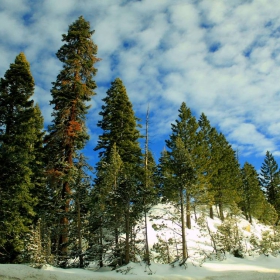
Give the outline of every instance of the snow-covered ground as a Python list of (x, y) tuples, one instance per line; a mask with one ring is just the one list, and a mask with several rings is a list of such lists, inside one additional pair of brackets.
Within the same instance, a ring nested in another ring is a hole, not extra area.
[[(187, 244), (189, 256), (186, 266), (180, 266), (176, 263), (172, 266), (168, 264), (161, 264), (153, 262), (150, 267), (146, 267), (143, 262), (137, 263), (131, 263), (125, 267), (121, 267), (119, 272), (115, 271), (110, 271), (105, 268), (98, 270), (94, 267), (86, 269), (62, 269), (49, 266), (45, 266), (41, 269), (35, 269), (25, 265), (0, 264), (0, 280), (7, 279), (34, 280), (57, 279), (61, 280), (98, 279), (102, 280), (125, 279), (172, 279), (176, 280), (183, 279), (225, 279), (251, 280), (266, 279), (273, 280), (280, 279), (280, 256), (275, 257), (270, 254), (267, 256), (258, 254), (250, 251), (250, 246), (249, 239), (252, 234), (258, 239), (262, 238), (260, 233), (270, 229), (268, 227), (258, 223), (255, 220), (251, 226), (241, 215), (238, 219), (238, 227), (243, 240), (243, 246), (246, 247), (247, 253), (244, 258), (237, 258), (227, 253), (223, 261), (219, 261), (214, 258), (212, 260), (206, 259), (203, 262), (199, 261), (203, 255), (196, 252), (211, 252), (212, 248), (210, 239), (206, 231), (201, 229), (201, 225), (192, 220), (193, 225), (191, 230), (187, 230)], [(148, 225), (150, 247), (160, 239), (167, 240), (170, 238), (176, 239), (175, 232), (180, 231), (176, 223), (171, 221), (171, 217), (174, 213), (171, 206), (161, 205), (157, 205), (152, 210)], [(215, 232), (221, 222), (217, 217), (213, 220), (205, 217), (211, 232)], [(158, 230), (154, 230), (153, 224), (161, 225), (165, 224), (165, 226)], [(201, 216), (201, 209), (197, 217)], [(142, 235), (140, 230), (139, 235)]]
[(221, 262), (219, 261), (213, 261), (204, 263), (202, 267), (196, 267), (189, 263), (187, 268), (183, 267), (177, 267), (173, 268), (169, 265), (156, 264), (152, 263), (149, 270), (144, 264), (130, 264), (127, 266), (131, 268), (127, 274), (118, 273), (114, 271), (106, 271), (102, 272), (77, 269), (61, 269), (48, 266), (41, 269), (36, 269), (23, 265), (0, 264), (0, 279), (3, 280), (19, 279), (24, 280), (38, 279), (45, 280), (49, 279), (58, 280), (76, 280), (80, 279), (87, 280), (92, 279), (99, 280), (109, 280), (132, 279), (136, 280), (145, 279), (169, 279), (175, 280), (204, 279), (216, 279), (257, 280), (261, 279), (274, 280), (280, 280), (280, 258), (261, 256), (253, 258), (240, 259), (232, 256), (227, 256), (227, 259)]

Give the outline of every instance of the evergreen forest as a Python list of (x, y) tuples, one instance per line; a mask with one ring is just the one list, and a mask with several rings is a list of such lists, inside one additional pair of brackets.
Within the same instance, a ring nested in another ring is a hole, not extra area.
[[(139, 257), (149, 265), (151, 261), (151, 249), (148, 245), (147, 216), (151, 207), (160, 203), (171, 204), (178, 211), (181, 241), (179, 256), (184, 261), (188, 256), (186, 230), (192, 228), (191, 215), (195, 215), (200, 206), (205, 206), (211, 219), (216, 211), (223, 222), (229, 213), (241, 212), (250, 223), (256, 219), (277, 229), (280, 218), (280, 170), (271, 152), (267, 151), (259, 175), (253, 165), (247, 162), (240, 167), (237, 154), (223, 134), (213, 127), (204, 113), (197, 120), (186, 103), (182, 103), (171, 127), (169, 138), (158, 162), (154, 161), (153, 154), (149, 147), (149, 109), (145, 121), (136, 117), (125, 86), (120, 78), (116, 78), (108, 89), (99, 113), (101, 117), (97, 124), (101, 131), (94, 151), (98, 153), (99, 160), (96, 166), (90, 166), (82, 150), (90, 139), (86, 127), (86, 116), (89, 109), (89, 102), (95, 95), (96, 84), (94, 78), (97, 72), (96, 63), (100, 60), (97, 56), (97, 46), (92, 39), (93, 33), (89, 23), (81, 16), (69, 26), (68, 33), (61, 36), (63, 44), (55, 55), (63, 65), (51, 89), (52, 123), (44, 130), (44, 121), (38, 104), (34, 104), (33, 97), (35, 86), (29, 63), (23, 52), (18, 54), (0, 82), (0, 263), (20, 263), (49, 264), (61, 267), (86, 267), (90, 261), (98, 262), (100, 267), (109, 264), (114, 267), (125, 265)], [(144, 232), (142, 240), (134, 238), (139, 230)], [(141, 125), (145, 128), (145, 136), (140, 133)], [(139, 229), (139, 221), (143, 221), (143, 228)]]

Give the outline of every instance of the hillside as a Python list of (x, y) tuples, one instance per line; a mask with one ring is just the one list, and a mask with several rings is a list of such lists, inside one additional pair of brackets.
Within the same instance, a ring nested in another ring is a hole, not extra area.
[[(180, 252), (180, 237), (177, 233), (180, 227), (176, 223), (176, 210), (170, 205), (159, 204), (150, 210), (148, 222), (149, 242), (152, 252), (153, 260), (150, 267), (146, 266), (143, 262), (136, 262), (112, 271), (108, 268), (98, 269), (93, 262), (86, 270), (76, 269), (62, 269), (46, 266), (41, 269), (35, 269), (24, 265), (0, 264), (0, 279), (59, 279), (63, 280), (92, 279), (212, 279), (280, 279), (279, 259), (279, 239), (272, 227), (260, 224), (255, 219), (251, 225), (246, 221), (242, 215), (229, 215), (222, 224), (216, 213), (215, 218), (211, 219), (206, 216), (207, 212), (205, 207), (200, 207), (192, 217), (192, 229), (187, 229), (187, 238), (188, 258), (184, 264), (181, 259), (176, 262), (176, 254)], [(138, 225), (137, 239), (142, 240), (142, 225)], [(222, 249), (225, 244), (232, 247), (231, 254)], [(227, 228), (232, 237), (227, 239), (222, 233)], [(213, 249), (213, 242), (216, 242), (217, 252)], [(172, 264), (161, 264), (169, 259)], [(234, 252), (239, 254), (239, 258), (232, 256)], [(141, 251), (141, 242), (139, 246)]]

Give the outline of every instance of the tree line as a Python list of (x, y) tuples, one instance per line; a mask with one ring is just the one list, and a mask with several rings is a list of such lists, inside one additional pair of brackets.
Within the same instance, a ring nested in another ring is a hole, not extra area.
[[(20, 52), (0, 82), (0, 263), (20, 263), (24, 262), (47, 263), (63, 267), (74, 265), (84, 267), (91, 261), (98, 261), (101, 267), (105, 262), (114, 266), (128, 263), (140, 255), (146, 263), (150, 264), (150, 250), (148, 244), (147, 217), (149, 209), (160, 201), (172, 203), (180, 213), (182, 246), (181, 255), (184, 260), (187, 256), (185, 228), (191, 228), (191, 213), (196, 215), (197, 206), (208, 205), (209, 217), (213, 218), (213, 208), (217, 207), (220, 219), (224, 220), (226, 211), (238, 206), (250, 223), (255, 218), (266, 224), (278, 224), (280, 215), (280, 175), (277, 163), (271, 153), (267, 151), (260, 174), (247, 162), (241, 168), (236, 154), (224, 135), (216, 130), (204, 114), (197, 120), (184, 102), (179, 108), (178, 117), (171, 126), (171, 133), (157, 165), (149, 148), (149, 112), (147, 112), (144, 137), (140, 133), (140, 120), (136, 117), (122, 80), (117, 78), (112, 82), (103, 101), (100, 113), (101, 119), (96, 125), (103, 131), (94, 150), (99, 153), (99, 160), (94, 171), (81, 151), (89, 139), (86, 127), (86, 115), (89, 108), (88, 103), (95, 94), (96, 84), (93, 78), (96, 74), (97, 47), (93, 40), (90, 25), (82, 16), (69, 26), (68, 33), (62, 35), (63, 44), (56, 55), (63, 65), (51, 90), (52, 122), (45, 132), (43, 128), (43, 118), (39, 107), (32, 99), (35, 85), (26, 56)], [(145, 137), (145, 147), (143, 153), (138, 140)], [(139, 230), (143, 230), (143, 240), (137, 240), (136, 235)], [(139, 229), (138, 222), (144, 219), (144, 229)]]

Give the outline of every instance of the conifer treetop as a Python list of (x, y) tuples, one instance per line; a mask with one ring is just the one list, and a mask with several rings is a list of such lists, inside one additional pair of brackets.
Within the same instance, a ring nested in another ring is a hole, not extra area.
[[(15, 61), (14, 63), (10, 64), (10, 68), (5, 72), (4, 78), (5, 79), (1, 78), (1, 83), (3, 87), (10, 85), (9, 95), (10, 94), (15, 94), (19, 95), (20, 92), (24, 94), (26, 98), (28, 98), (32, 96), (34, 92), (34, 88), (35, 84), (32, 74), (31, 75), (30, 65), (26, 58), (25, 54), (22, 52), (16, 56)], [(21, 88), (25, 88), (19, 92), (17, 91), (21, 89)], [(10, 82), (13, 81), (12, 83)]]
[(99, 138), (97, 146), (94, 150), (102, 150), (99, 154), (100, 158), (104, 155), (107, 159), (111, 149), (115, 143), (121, 157), (124, 162), (131, 162), (138, 161), (141, 154), (141, 150), (139, 146), (138, 140), (141, 136), (137, 128), (141, 126), (136, 123), (139, 119), (135, 117), (132, 104), (129, 99), (122, 81), (120, 78), (116, 78), (111, 84), (110, 88), (107, 92), (107, 96), (102, 100), (106, 103), (102, 107), (102, 111), (99, 113), (103, 119), (96, 124), (105, 132)]
[[(94, 32), (90, 30), (90, 25), (82, 16), (71, 25), (69, 27), (68, 33), (62, 35), (63, 39), (62, 39), (65, 43), (58, 51), (56, 55), (63, 64), (63, 69), (57, 77), (57, 81), (53, 83), (54, 86), (52, 90), (53, 100), (50, 104), (56, 104), (63, 101), (72, 102), (75, 100), (78, 102), (89, 101), (92, 96), (95, 95), (94, 89), (96, 88), (96, 84), (92, 77), (97, 74), (97, 70), (94, 66), (95, 63), (101, 59), (96, 58), (97, 51), (97, 47), (92, 41), (91, 37)], [(67, 94), (67, 97), (64, 95)]]
[(53, 87), (51, 91), (53, 98), (50, 103), (54, 105), (54, 111), (52, 115), (54, 118), (54, 124), (49, 127), (51, 134), (55, 133), (57, 134), (62, 133), (67, 140), (66, 142), (77, 149), (83, 148), (88, 137), (85, 124), (85, 117), (90, 106), (86, 102), (90, 101), (91, 97), (95, 95), (94, 89), (96, 88), (96, 84), (93, 78), (97, 71), (93, 64), (100, 60), (96, 57), (97, 51), (97, 47), (92, 40), (91, 37), (94, 31), (90, 31), (90, 24), (81, 15), (74, 23), (69, 26), (68, 33), (62, 35), (64, 44), (58, 51), (56, 55), (63, 64), (63, 68), (58, 75), (56, 82), (53, 83)]

